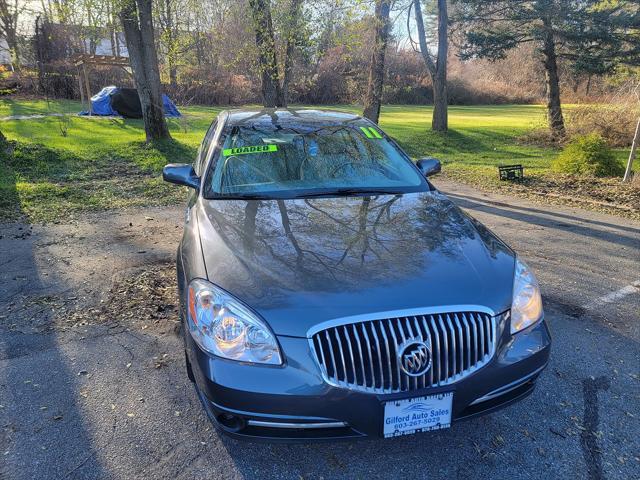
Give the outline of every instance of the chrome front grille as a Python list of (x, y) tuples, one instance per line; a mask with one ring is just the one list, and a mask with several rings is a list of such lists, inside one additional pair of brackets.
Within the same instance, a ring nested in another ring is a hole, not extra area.
[[(350, 323), (331, 327), (313, 334), (310, 341), (325, 380), (335, 385), (356, 390), (379, 393), (387, 393), (416, 390), (426, 387), (448, 385), (461, 379), (488, 363), (495, 351), (496, 341), (496, 318), (486, 313), (470, 312), (456, 312), (391, 318)], [(431, 367), (423, 375), (416, 377), (407, 375), (401, 368), (398, 358), (398, 348), (412, 339), (423, 341), (431, 349)]]

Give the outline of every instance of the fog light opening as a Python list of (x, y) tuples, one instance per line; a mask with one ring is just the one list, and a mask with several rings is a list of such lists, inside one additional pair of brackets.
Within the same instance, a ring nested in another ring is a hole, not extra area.
[(227, 413), (223, 413), (217, 416), (217, 421), (223, 426), (227, 429), (233, 432), (236, 432), (241, 430), (245, 427), (246, 423), (243, 419), (237, 416)]

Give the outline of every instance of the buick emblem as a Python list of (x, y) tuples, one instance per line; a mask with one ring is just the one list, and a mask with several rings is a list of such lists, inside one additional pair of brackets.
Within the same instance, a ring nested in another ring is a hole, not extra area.
[(431, 366), (431, 352), (428, 346), (423, 341), (415, 339), (410, 339), (401, 345), (398, 350), (398, 361), (403, 372), (412, 377), (417, 377), (425, 374)]

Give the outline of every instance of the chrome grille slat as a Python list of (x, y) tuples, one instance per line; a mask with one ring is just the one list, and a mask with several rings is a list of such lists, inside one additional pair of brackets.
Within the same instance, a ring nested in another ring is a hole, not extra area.
[(365, 324), (359, 324), (364, 334), (365, 339), (365, 343), (368, 349), (369, 362), (371, 383), (373, 388), (375, 389), (375, 380), (374, 365), (372, 353), (372, 347), (367, 331)]
[[(385, 345), (385, 347), (387, 358), (387, 366), (389, 374), (389, 388), (393, 388), (393, 382), (392, 369), (391, 356), (389, 346), (389, 342), (387, 336), (385, 327), (384, 322), (380, 323), (381, 328), (381, 332), (383, 337), (383, 341)], [(383, 387), (384, 389), (384, 384)]]
[(469, 320), (470, 328), (472, 329), (472, 333), (470, 335), (471, 349), (470, 347), (469, 353), (470, 357), (469, 361), (471, 366), (472, 358), (472, 351), (473, 353), (474, 357), (473, 363), (477, 362), (477, 345), (475, 341), (477, 337), (477, 332), (475, 322), (472, 314), (469, 314)]
[[(486, 313), (465, 311), (403, 316), (339, 324), (318, 331), (311, 336), (309, 343), (323, 376), (328, 383), (341, 387), (373, 393), (389, 393), (418, 390), (455, 383), (488, 363), (495, 354), (497, 325), (505, 316), (493, 317)], [(402, 372), (397, 353), (402, 344), (414, 339), (424, 341), (431, 351), (431, 367), (424, 375), (413, 377)]]
[(480, 340), (479, 338), (480, 346), (480, 360), (484, 360), (486, 354), (485, 349), (485, 339), (484, 330), (485, 326), (480, 318), (477, 319), (479, 326)]
[(440, 338), (433, 316), (428, 317), (430, 324), (431, 329), (430, 333), (435, 334), (435, 344), (438, 348), (432, 350), (432, 360), (436, 363), (437, 367), (437, 373), (435, 385), (440, 386), (441, 372), (441, 368), (440, 345)]
[(357, 333), (355, 324), (352, 324), (351, 326), (353, 330), (353, 336), (356, 340), (360, 362), (361, 372), (364, 386), (366, 387), (367, 385), (366, 372), (364, 364), (364, 360), (363, 355), (361, 344), (360, 337)]
[(335, 357), (332, 346), (328, 331), (326, 329), (325, 332), (325, 336), (328, 344), (329, 350), (330, 356), (331, 354), (331, 359), (333, 370), (333, 374), (337, 379), (338, 377), (336, 366)]
[(454, 314), (454, 318), (458, 335), (459, 345), (458, 352), (459, 350), (459, 365), (461, 370), (464, 370), (464, 345), (463, 341), (464, 337), (463, 327), (461, 325), (459, 317), (457, 313)]
[[(398, 339), (394, 330), (392, 320), (394, 319), (390, 319), (387, 322), (395, 347), (399, 345)], [(400, 366), (398, 362), (395, 362), (396, 364), (397, 383), (397, 387), (396, 391), (402, 391), (402, 380), (401, 382), (402, 376), (400, 370)], [(394, 347), (394, 351), (397, 356), (397, 351)]]
[(372, 333), (375, 339), (376, 347), (376, 354), (378, 358), (379, 367), (378, 371), (380, 380), (379, 383), (381, 389), (385, 388), (384, 387), (383, 378), (382, 361), (380, 345), (378, 337), (375, 326), (375, 322), (371, 322), (370, 326), (371, 326)]
[(448, 335), (446, 330), (442, 319), (442, 315), (438, 315), (438, 324), (440, 328), (442, 333), (443, 343), (444, 370), (444, 379), (449, 379), (449, 363), (448, 358), (449, 346), (449, 342)]
[(464, 322), (463, 324), (465, 329), (466, 351), (467, 368), (470, 368), (471, 364), (471, 359), (470, 340), (471, 334), (470, 332), (469, 321), (466, 315), (464, 314), (463, 313), (463, 318)]
[(446, 313), (446, 319), (450, 334), (451, 341), (452, 355), (452, 363), (453, 377), (457, 376), (456, 353), (456, 342), (454, 329), (451, 320), (450, 315)]
[(355, 357), (354, 357), (350, 339), (347, 330), (346, 326), (343, 326), (343, 332), (347, 342), (349, 352), (349, 356), (351, 361), (350, 363), (352, 368), (353, 376), (353, 381), (354, 383), (358, 383), (356, 371), (356, 366)]
[(335, 328), (334, 333), (339, 350), (342, 367), (343, 377), (345, 382), (349, 384), (347, 375), (346, 364), (344, 356), (344, 349), (340, 340), (340, 330)]

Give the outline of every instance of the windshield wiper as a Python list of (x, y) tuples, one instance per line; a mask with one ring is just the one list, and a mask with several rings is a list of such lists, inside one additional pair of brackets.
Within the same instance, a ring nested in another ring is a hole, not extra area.
[(245, 193), (241, 194), (220, 194), (213, 197), (210, 199), (217, 200), (270, 200), (275, 199), (274, 197), (262, 194), (252, 193)]
[(383, 189), (364, 189), (344, 188), (331, 190), (301, 194), (295, 198), (323, 197), (324, 196), (356, 196), (379, 195), (391, 195), (400, 194), (403, 193), (397, 190)]
[(317, 192), (302, 193), (294, 196), (280, 196), (276, 194), (247, 193), (237, 194), (219, 194), (208, 198), (212, 200), (275, 200), (295, 198), (295, 199), (319, 197), (344, 196), (358, 196), (381, 195), (396, 195), (404, 193), (398, 190), (382, 189), (365, 189), (341, 188)]

